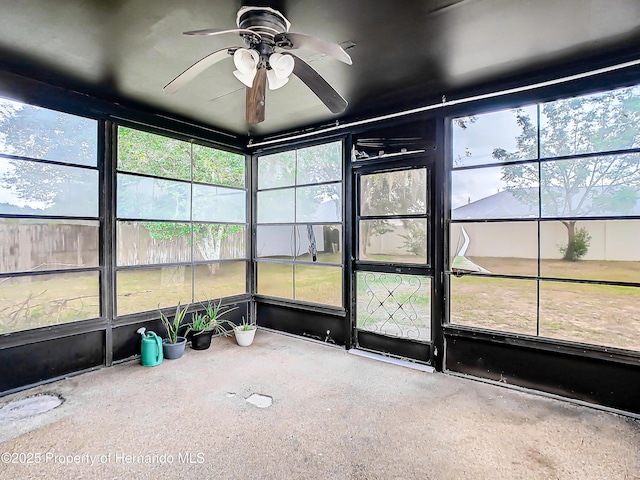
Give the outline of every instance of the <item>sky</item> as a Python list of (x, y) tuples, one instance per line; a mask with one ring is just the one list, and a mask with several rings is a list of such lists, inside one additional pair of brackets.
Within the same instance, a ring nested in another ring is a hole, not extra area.
[[(453, 170), (452, 175), (452, 208), (456, 208), (500, 192), (506, 188), (506, 184), (501, 180), (502, 168), (492, 156), (493, 149), (500, 148), (513, 153), (517, 148), (517, 136), (522, 132), (517, 123), (514, 109), (509, 109), (475, 116), (475, 122), (466, 121), (466, 128), (461, 128), (454, 120), (452, 131), (454, 168), (487, 165), (489, 167), (464, 170)], [(2, 153), (9, 154), (13, 153), (13, 148), (6, 144), (1, 130), (0, 133), (0, 178), (13, 169), (10, 160), (2, 158)], [(11, 189), (0, 187), (0, 202), (23, 207), (28, 203), (19, 198)], [(0, 117), (20, 111), (25, 104), (0, 98)], [(534, 124), (537, 118), (536, 105), (521, 107)], [(32, 204), (27, 205), (33, 208), (42, 208), (42, 205)]]
[[(64, 144), (55, 142), (56, 135), (66, 139), (76, 139), (83, 142), (86, 133), (91, 131), (91, 127), (95, 131), (96, 120), (82, 119), (81, 122), (86, 122), (86, 131), (73, 130), (73, 122), (70, 130), (66, 130), (65, 123), (52, 125), (52, 121), (62, 118), (81, 118), (68, 114), (33, 106), (25, 111), (25, 104), (0, 97), (0, 119), (15, 118), (20, 117), (28, 121), (33, 119), (34, 112), (39, 115), (34, 119), (38, 122), (45, 118), (48, 122), (42, 124), (42, 131), (32, 132), (21, 132), (29, 134), (30, 144), (26, 145), (11, 144), (7, 141), (6, 133), (0, 130), (0, 180), (15, 170), (14, 161), (2, 155), (22, 155), (28, 157), (39, 154), (32, 154), (30, 146), (37, 150), (42, 150), (42, 146), (52, 146), (51, 150), (55, 152), (55, 147), (60, 147)], [(50, 206), (49, 202), (20, 198), (11, 187), (4, 186), (0, 182), (0, 203), (22, 207), (26, 206), (35, 209), (44, 209)], [(76, 163), (80, 165), (92, 165), (81, 161), (81, 151), (78, 149), (78, 159), (66, 159), (72, 164)], [(52, 160), (61, 160), (54, 157), (39, 157), (35, 156), (32, 158), (42, 158)], [(69, 167), (58, 167), (64, 169)], [(41, 140), (48, 140), (48, 143)]]
[[(511, 109), (493, 113), (478, 115), (474, 123), (468, 123), (466, 129), (462, 129), (454, 123), (453, 130), (453, 148), (454, 158), (460, 155), (462, 160), (459, 166), (480, 165), (494, 162), (491, 155), (494, 148), (499, 147), (509, 151), (516, 150), (516, 137), (521, 132), (515, 121), (515, 116)], [(501, 167), (491, 167), (482, 169), (454, 172), (452, 176), (452, 209), (496, 193), (505, 188), (504, 184), (500, 181)], [(23, 207), (26, 201), (17, 197), (10, 189), (0, 187), (0, 202)], [(0, 98), (0, 115), (6, 112), (14, 112), (20, 109), (23, 104)], [(0, 177), (14, 168), (8, 160), (0, 158)], [(11, 154), (12, 150), (11, 146), (5, 144), (1, 131), (0, 134), (0, 152)], [(527, 108), (532, 118), (535, 118), (535, 106)], [(28, 205), (38, 209), (41, 205)], [(465, 151), (469, 152), (470, 156), (465, 155)]]
[[(472, 123), (467, 122), (467, 128), (463, 129), (454, 122), (452, 130), (454, 167), (480, 165), (497, 163), (492, 157), (492, 153), (495, 148), (500, 148), (510, 151), (515, 151), (517, 147), (516, 138), (521, 132), (512, 109), (475, 116), (476, 121)], [(489, 196), (504, 190), (506, 185), (500, 180), (502, 168), (494, 167), (452, 172), (452, 208), (456, 208)], [(537, 118), (536, 105), (523, 108), (533, 121)], [(459, 155), (461, 160), (456, 161)]]

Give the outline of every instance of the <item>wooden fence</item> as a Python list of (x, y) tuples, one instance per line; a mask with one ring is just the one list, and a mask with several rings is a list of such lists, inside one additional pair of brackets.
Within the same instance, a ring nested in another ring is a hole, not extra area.
[[(72, 224), (52, 220), (45, 223), (5, 220), (0, 226), (0, 273), (7, 273), (64, 269), (80, 267), (93, 267), (99, 265), (99, 230), (97, 222), (76, 222)], [(193, 261), (204, 261), (245, 257), (245, 245), (244, 228), (221, 239), (218, 258), (207, 258), (197, 243), (192, 247), (190, 239), (185, 237), (178, 237), (171, 239), (157, 239), (150, 236), (148, 231), (143, 225), (123, 223), (118, 226), (116, 248), (118, 265), (137, 265), (190, 262), (193, 250)]]

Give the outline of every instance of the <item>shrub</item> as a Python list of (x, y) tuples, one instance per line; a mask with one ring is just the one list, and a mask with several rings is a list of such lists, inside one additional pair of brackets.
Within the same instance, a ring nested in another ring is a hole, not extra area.
[(580, 228), (575, 233), (573, 239), (570, 239), (566, 247), (560, 247), (560, 251), (563, 256), (563, 260), (574, 261), (580, 260), (588, 251), (590, 245), (591, 237), (585, 228)]

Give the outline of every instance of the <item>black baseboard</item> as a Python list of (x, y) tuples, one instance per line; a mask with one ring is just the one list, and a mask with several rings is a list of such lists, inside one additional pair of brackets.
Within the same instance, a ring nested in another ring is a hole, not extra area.
[(465, 338), (458, 336), (448, 336), (446, 343), (446, 370), (558, 395), (640, 415), (640, 363), (636, 365), (628, 363), (557, 352), (518, 345), (513, 345), (474, 338)]
[(102, 366), (104, 362), (105, 331), (95, 331), (86, 333), (47, 340), (12, 347), (0, 350), (0, 393), (36, 384), (76, 372)]
[(345, 324), (345, 316), (341, 315), (295, 308), (295, 306), (287, 306), (257, 302), (256, 307), (258, 325), (275, 330), (281, 331), (304, 337), (342, 346), (346, 345), (348, 334)]

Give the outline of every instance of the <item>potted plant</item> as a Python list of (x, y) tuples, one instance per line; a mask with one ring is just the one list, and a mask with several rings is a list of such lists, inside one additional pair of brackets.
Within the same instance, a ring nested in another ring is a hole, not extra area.
[(163, 339), (163, 350), (164, 358), (169, 359), (178, 359), (183, 355), (186, 343), (186, 337), (178, 336), (178, 332), (180, 328), (188, 309), (189, 305), (181, 308), (180, 301), (176, 308), (176, 313), (171, 321), (161, 310), (160, 314), (161, 321), (167, 332), (167, 337)]
[(221, 299), (217, 304), (213, 301), (209, 300), (206, 305), (202, 304), (204, 311), (203, 313), (198, 312), (193, 315), (192, 321), (188, 326), (187, 333), (192, 332), (191, 343), (191, 347), (196, 350), (204, 350), (210, 347), (213, 334), (226, 336), (230, 335), (231, 330), (224, 327), (233, 325), (229, 320), (221, 319), (221, 316), (229, 312), (238, 308), (238, 307), (229, 308), (223, 311), (221, 307)]
[(234, 331), (237, 342), (239, 346), (248, 346), (252, 344), (257, 328), (255, 321), (251, 320), (247, 321), (243, 315), (241, 324), (234, 327)]

